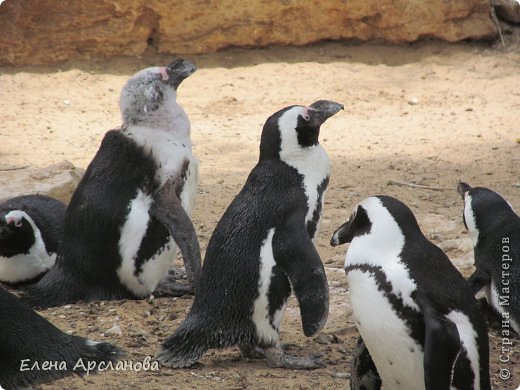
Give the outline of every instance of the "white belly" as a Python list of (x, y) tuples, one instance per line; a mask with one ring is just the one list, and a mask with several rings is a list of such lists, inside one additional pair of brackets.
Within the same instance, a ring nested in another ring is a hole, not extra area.
[(279, 343), (279, 327), (284, 315), (287, 303), (275, 312), (272, 321), (269, 315), (269, 302), (268, 295), (272, 274), (273, 267), (276, 265), (273, 254), (272, 247), (272, 239), (274, 235), (275, 229), (273, 228), (269, 230), (266, 238), (262, 244), (259, 257), (260, 267), (260, 277), (258, 283), (258, 298), (255, 300), (252, 320), (255, 325), (257, 334), (259, 338), (264, 344), (273, 345)]
[[(178, 254), (178, 247), (171, 236), (164, 248), (144, 263), (140, 272), (135, 275), (135, 260), (143, 239), (146, 235), (148, 224), (150, 220), (149, 211), (153, 201), (151, 196), (139, 191), (135, 199), (131, 202), (130, 209), (127, 219), (121, 230), (119, 245), (119, 250), (122, 260), (120, 268), (116, 271), (121, 282), (137, 296), (144, 297), (153, 292), (159, 283), (165, 276), (171, 264)], [(190, 217), (194, 207), (198, 181), (198, 167), (196, 159), (192, 158), (189, 165), (186, 179), (180, 199), (183, 208)], [(165, 174), (165, 182), (167, 179)]]
[(423, 363), (424, 355), (422, 346), (410, 337), (408, 328), (393, 310), (389, 301), (379, 289), (373, 276), (368, 273), (353, 269), (346, 275), (349, 286), (354, 317), (359, 331), (369, 351), (381, 377), (385, 389), (424, 389), (424, 374)]

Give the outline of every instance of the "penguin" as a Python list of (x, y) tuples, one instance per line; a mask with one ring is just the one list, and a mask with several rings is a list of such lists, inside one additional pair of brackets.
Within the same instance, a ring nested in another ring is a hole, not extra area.
[(60, 201), (44, 195), (23, 195), (6, 200), (0, 204), (0, 282), (16, 287), (37, 282), (55, 263), (57, 250), (63, 235), (63, 228), (66, 205)]
[(289, 106), (267, 118), (261, 134), (259, 161), (250, 174), (244, 186), (220, 219), (208, 244), (199, 283), (190, 312), (175, 332), (162, 343), (156, 358), (164, 365), (172, 367), (187, 367), (193, 365), (208, 349), (238, 346), (245, 357), (256, 357), (263, 352), (269, 366), (299, 369), (313, 369), (323, 365), (315, 357), (296, 357), (285, 354), (280, 345), (279, 331), (290, 294), (293, 289), (299, 303), (304, 333), (308, 337), (317, 333), (325, 324), (328, 313), (328, 285), (322, 262), (313, 242), (318, 233), (325, 193), (329, 179), (330, 167), (328, 156), (318, 141), (320, 126), (344, 107), (340, 104), (330, 101), (318, 101), (308, 106)]
[(488, 188), (478, 187), (473, 188), (462, 181), (457, 188), (464, 202), (463, 222), (472, 239), (474, 248), (475, 272), (469, 277), (468, 281), (474, 294), (484, 289), (487, 302), (499, 316), (501, 322), (508, 323), (520, 336), (520, 217), (515, 211), (509, 202), (496, 192)]
[[(153, 293), (157, 295), (183, 295), (194, 291), (200, 270), (200, 250), (196, 233), (190, 218), (197, 190), (198, 176), (198, 163), (192, 152), (189, 119), (182, 107), (176, 102), (177, 90), (181, 82), (197, 70), (194, 64), (184, 59), (178, 59), (166, 67), (154, 67), (141, 70), (128, 80), (120, 95), (120, 106), (123, 122), (122, 128), (106, 132), (98, 151), (73, 194), (65, 216), (63, 242), (59, 249), (55, 266), (33, 287), (29, 288), (23, 299), (33, 307), (51, 307), (79, 301), (129, 299), (142, 299)], [(189, 285), (176, 283), (176, 272), (168, 272), (170, 261), (177, 256), (178, 246), (182, 252)]]
[(123, 351), (108, 343), (95, 341), (63, 332), (7, 291), (0, 286), (0, 387), (7, 389), (25, 388), (52, 381), (73, 374), (83, 375), (88, 373), (88, 368), (93, 371), (109, 363), (117, 360), (123, 356)]
[(353, 377), (357, 379), (361, 377), (371, 385), (366, 388), (377, 388), (377, 374), (384, 388), (401, 389), (490, 389), (489, 364), (489, 350), (487, 330), (478, 304), (465, 280), (442, 250), (426, 239), (421, 231), (414, 215), (408, 207), (397, 199), (387, 196), (373, 196), (364, 200), (357, 205), (349, 220), (336, 230), (331, 239), (331, 246), (350, 243), (345, 260), (345, 268), (354, 318), (363, 342), (359, 344), (354, 363), (363, 365), (352, 367)]

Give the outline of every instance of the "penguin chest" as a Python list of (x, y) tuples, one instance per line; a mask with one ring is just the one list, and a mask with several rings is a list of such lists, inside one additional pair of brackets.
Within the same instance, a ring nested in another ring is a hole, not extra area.
[(253, 304), (253, 309), (252, 320), (255, 326), (258, 339), (262, 345), (272, 345), (278, 342), (279, 338), (279, 328), (284, 315), (287, 304), (287, 300), (290, 294), (290, 287), (287, 289), (280, 288), (278, 279), (285, 277), (276, 274), (276, 263), (273, 254), (272, 241), (275, 231), (274, 227), (268, 231), (267, 236), (261, 245), (259, 257), (259, 278), (257, 286), (258, 295)]
[[(486, 300), (503, 318), (507, 316), (509, 317), (510, 324), (513, 329), (520, 335), (520, 324), (518, 321), (519, 319), (513, 316), (514, 310), (510, 310), (506, 305), (501, 304), (499, 289), (496, 284), (495, 280), (492, 278), (490, 284), (485, 287)], [(507, 286), (509, 288), (511, 287)]]
[(422, 346), (410, 336), (411, 330), (403, 318), (399, 317), (378, 281), (372, 273), (357, 269), (353, 269), (348, 272), (347, 277), (350, 293), (353, 312), (357, 327), (369, 351), (381, 377), (385, 389), (424, 389), (424, 374), (423, 363), (424, 355)]
[[(165, 276), (172, 260), (177, 256), (178, 250), (176, 243), (163, 225), (149, 214), (154, 199), (151, 194), (138, 189), (136, 195), (130, 202), (126, 218), (121, 230), (119, 245), (119, 251), (121, 259), (121, 265), (116, 271), (122, 284), (139, 297), (143, 297), (153, 292), (159, 283)], [(138, 144), (142, 145), (155, 161), (158, 168), (155, 174), (156, 180), (163, 186), (171, 177), (181, 177), (184, 183), (181, 190), (180, 199), (183, 208), (190, 216), (194, 207), (198, 181), (198, 162), (193, 156), (191, 150), (191, 143), (190, 139), (177, 140), (167, 133), (159, 131), (150, 131), (146, 128), (132, 128), (132, 137)]]
[[(130, 203), (126, 220), (122, 228), (119, 243), (119, 251), (121, 259), (121, 265), (116, 271), (121, 282), (138, 297), (144, 297), (154, 291), (157, 286), (167, 273), (171, 262), (177, 256), (178, 248), (173, 238), (165, 227), (157, 220), (151, 217), (150, 210), (154, 199), (149, 195), (138, 189), (136, 197)], [(187, 174), (185, 185), (181, 194), (181, 203), (186, 212), (190, 214), (194, 204), (194, 199), (196, 192), (196, 172)]]
[(304, 158), (292, 160), (289, 164), (296, 169), (302, 178), (302, 185), (307, 201), (307, 209), (305, 220), (310, 238), (314, 241), (319, 232), (321, 217), (325, 194), (329, 179), (330, 173), (330, 161), (325, 151), (320, 145), (316, 145), (305, 153)]

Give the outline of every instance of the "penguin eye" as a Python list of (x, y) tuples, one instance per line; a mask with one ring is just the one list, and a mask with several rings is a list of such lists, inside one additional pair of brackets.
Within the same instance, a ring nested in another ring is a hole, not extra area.
[(20, 219), (21, 220), (16, 220), (14, 224), (16, 227), (21, 227), (22, 225), (22, 220)]

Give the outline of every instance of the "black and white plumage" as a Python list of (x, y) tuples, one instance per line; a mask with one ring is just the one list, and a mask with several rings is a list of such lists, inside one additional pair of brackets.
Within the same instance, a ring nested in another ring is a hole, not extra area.
[(16, 286), (36, 282), (54, 265), (58, 247), (62, 239), (64, 219), (66, 207), (62, 202), (44, 195), (25, 195), (9, 199), (0, 204), (0, 282)]
[[(489, 350), (486, 326), (478, 305), (465, 280), (452, 264), (444, 252), (425, 238), (411, 210), (397, 199), (386, 196), (368, 197), (359, 203), (350, 219), (335, 232), (331, 240), (333, 246), (350, 242), (345, 261), (345, 268), (356, 325), (363, 340), (359, 348), (367, 348), (367, 352), (358, 351), (363, 367), (353, 366), (352, 371), (354, 378), (368, 381), (372, 388), (378, 388), (375, 379), (378, 374), (384, 388), (401, 389), (490, 389), (489, 368)], [(371, 370), (366, 358), (368, 352), (378, 371)]]
[(491, 189), (480, 187), (473, 188), (465, 183), (460, 183), (457, 188), (464, 201), (464, 207), (463, 220), (474, 244), (475, 271), (468, 280), (474, 294), (484, 289), (487, 302), (499, 316), (500, 322), (505, 321), (520, 335), (520, 217), (515, 211), (509, 202), (499, 194)]
[[(189, 216), (193, 210), (198, 180), (198, 163), (192, 153), (189, 119), (180, 105), (176, 102), (177, 86), (195, 71), (195, 66), (189, 61), (180, 59), (165, 67), (147, 68), (134, 75), (126, 84), (121, 92), (120, 105), (123, 121), (123, 128), (107, 132), (96, 155), (90, 164), (72, 197), (65, 218), (64, 239), (59, 251), (55, 267), (32, 288), (24, 299), (34, 306), (45, 307), (80, 301), (144, 298), (160, 287), (161, 291), (175, 295), (193, 291), (200, 269), (200, 251), (195, 231)], [(177, 256), (178, 246), (182, 252), (190, 286), (176, 284), (168, 278), (169, 263)]]
[(95, 363), (96, 368), (101, 361), (107, 363), (118, 359), (123, 353), (116, 347), (107, 343), (93, 341), (82, 337), (66, 334), (60, 330), (4, 289), (0, 287), (0, 387), (7, 389), (25, 388), (52, 381), (73, 374), (86, 375), (84, 368), (94, 366), (88, 363)]
[(329, 178), (330, 166), (327, 154), (318, 141), (320, 126), (344, 106), (330, 101), (319, 101), (309, 106), (291, 106), (278, 111), (267, 120), (262, 131), (259, 161), (250, 174), (243, 188), (222, 216), (209, 242), (199, 284), (190, 313), (173, 335), (163, 342), (158, 358), (165, 365), (176, 367), (192, 366), (208, 349), (239, 346), (244, 355), (249, 356), (260, 348), (264, 351), (269, 365), (296, 368), (316, 368), (320, 363), (309, 358), (290, 357), (284, 354), (280, 346), (279, 329), (292, 287), (299, 302), (305, 336), (312, 336), (324, 326), (328, 313), (328, 286), (322, 262), (313, 244), (318, 232), (325, 192)]

